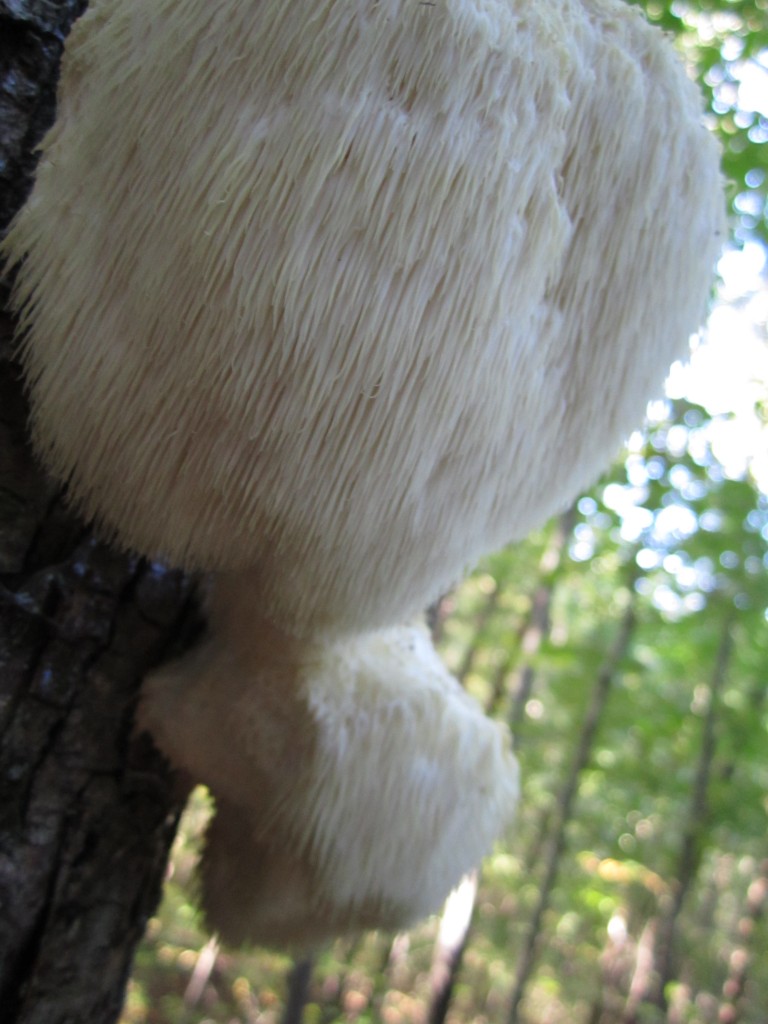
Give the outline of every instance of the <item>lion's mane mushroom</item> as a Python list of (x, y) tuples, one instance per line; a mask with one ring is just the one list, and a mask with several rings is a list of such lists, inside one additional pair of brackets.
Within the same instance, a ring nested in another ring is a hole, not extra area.
[[(478, 863), (511, 815), (517, 796), (517, 773), (506, 730), (489, 719), (442, 666), (424, 627), (398, 627), (301, 648), (299, 653), (276, 634), (261, 633), (252, 650), (221, 635), (215, 618), (216, 643), (169, 667), (151, 685), (150, 711), (153, 735), (175, 764), (185, 765), (190, 750), (205, 749), (203, 777), (217, 796), (217, 814), (208, 836), (203, 865), (203, 895), (210, 923), (232, 942), (308, 943), (325, 936), (367, 926), (400, 927), (435, 909), (464, 872)], [(258, 683), (253, 678), (254, 656), (259, 658)], [(226, 737), (226, 743), (210, 742), (210, 736)], [(231, 656), (225, 669), (222, 660), (224, 650)]]
[[(313, 0), (209, 3), (205, 0), (96, 0), (72, 31), (63, 68), (58, 121), (45, 141), (36, 187), (5, 241), (6, 254), (21, 265), (16, 286), (37, 448), (83, 512), (127, 546), (218, 574), (211, 584), (212, 635), (202, 649), (153, 678), (143, 717), (173, 761), (212, 786), (222, 808), (205, 867), (210, 915), (231, 937), (296, 937), (381, 920), (391, 925), (430, 908), (508, 820), (516, 776), (510, 751), (426, 652), (427, 638), (404, 626), (483, 553), (529, 530), (587, 486), (634, 426), (702, 316), (724, 221), (717, 149), (700, 123), (700, 100), (667, 40), (620, 0)], [(225, 862), (239, 820), (249, 848)], [(424, 838), (413, 827), (422, 806), (433, 808)], [(244, 878), (251, 853), (269, 884)], [(435, 846), (435, 879), (429, 878), (424, 841)], [(451, 841), (463, 813), (469, 845)]]

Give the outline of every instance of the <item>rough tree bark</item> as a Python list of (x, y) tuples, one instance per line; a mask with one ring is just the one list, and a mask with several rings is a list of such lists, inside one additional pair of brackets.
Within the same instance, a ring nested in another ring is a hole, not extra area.
[[(109, 1024), (119, 1013), (134, 948), (157, 901), (182, 800), (167, 769), (146, 738), (135, 738), (132, 723), (140, 679), (149, 666), (186, 644), (195, 625), (190, 582), (180, 574), (108, 548), (68, 512), (56, 488), (33, 462), (26, 436), (26, 410), (18, 366), (14, 363), (10, 316), (0, 313), (0, 1009), (3, 1024)], [(27, 194), (34, 170), (34, 146), (53, 118), (57, 72), (66, 31), (85, 6), (84, 0), (0, 0), (0, 228), (4, 227)]]

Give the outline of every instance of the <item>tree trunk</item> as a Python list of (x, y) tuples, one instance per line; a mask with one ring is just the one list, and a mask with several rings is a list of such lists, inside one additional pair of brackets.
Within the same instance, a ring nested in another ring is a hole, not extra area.
[[(536, 672), (535, 661), (543, 643), (549, 636), (551, 625), (551, 608), (563, 555), (575, 524), (577, 508), (573, 504), (559, 519), (549, 543), (541, 558), (539, 568), (539, 581), (532, 597), (529, 615), (522, 631), (520, 648), (521, 656), (514, 681), (510, 687), (513, 697), (512, 708), (509, 717), (509, 725), (517, 749), (520, 744), (520, 728), (524, 718), (526, 706), (531, 696)], [(496, 694), (501, 690), (503, 676), (494, 687)]]
[(716, 749), (715, 728), (719, 710), (720, 693), (726, 681), (732, 649), (731, 623), (728, 617), (723, 626), (722, 634), (709, 688), (709, 704), (703, 724), (701, 747), (677, 863), (672, 898), (660, 920), (655, 953), (655, 969), (650, 978), (650, 985), (642, 1001), (657, 1007), (664, 1014), (668, 1009), (667, 987), (677, 976), (677, 936), (679, 921), (686, 898), (698, 875), (709, 821), (709, 786)]
[(281, 1019), (281, 1024), (301, 1024), (305, 1007), (308, 1001), (313, 965), (311, 957), (296, 960), (288, 976), (286, 1000)]
[(548, 908), (556, 882), (561, 859), (566, 847), (566, 830), (570, 821), (582, 773), (589, 761), (597, 732), (611, 690), (622, 662), (630, 648), (636, 623), (631, 589), (629, 602), (618, 630), (617, 636), (601, 667), (594, 685), (575, 751), (557, 800), (557, 818), (544, 861), (544, 868), (538, 898), (525, 933), (511, 993), (507, 1024), (520, 1024), (522, 1004), (528, 984), (533, 972), (541, 939), (543, 918)]
[(439, 931), (435, 944), (430, 974), (431, 995), (427, 1019), (429, 1024), (444, 1024), (447, 1016), (469, 936), (478, 887), (478, 870), (463, 877), (459, 885), (449, 896), (442, 914)]
[[(11, 319), (0, 313), (0, 1003), (4, 1024), (107, 1024), (118, 1016), (135, 945), (158, 901), (168, 850), (183, 801), (166, 766), (146, 738), (134, 738), (132, 720), (141, 678), (149, 666), (184, 646), (194, 626), (190, 582), (180, 574), (109, 549), (66, 509), (55, 487), (33, 462), (26, 436), (26, 411), (19, 371), (13, 357)], [(56, 79), (65, 33), (86, 4), (80, 0), (0, 0), (0, 226), (4, 227), (27, 194), (34, 170), (33, 148), (53, 118)]]

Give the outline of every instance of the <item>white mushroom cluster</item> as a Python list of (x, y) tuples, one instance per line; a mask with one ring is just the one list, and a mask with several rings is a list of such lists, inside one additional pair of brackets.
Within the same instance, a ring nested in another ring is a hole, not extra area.
[(217, 796), (217, 813), (207, 838), (202, 874), (203, 897), (209, 923), (230, 941), (305, 945), (333, 934), (366, 927), (398, 928), (437, 909), (453, 885), (482, 858), (513, 813), (517, 797), (517, 769), (505, 728), (489, 719), (443, 667), (423, 626), (398, 627), (340, 640), (300, 646), (271, 630), (250, 631), (246, 643), (219, 633), (195, 655), (170, 666), (149, 682), (143, 719), (173, 763), (189, 767)]
[(16, 289), (36, 448), (81, 511), (122, 544), (210, 574), (211, 636), (199, 650), (155, 675), (145, 690), (144, 721), (173, 762), (211, 786), (220, 808), (203, 865), (210, 920), (232, 939), (292, 942), (375, 923), (396, 926), (431, 910), (509, 823), (518, 779), (507, 741), (439, 665), (415, 617), (482, 555), (538, 525), (590, 483), (634, 427), (703, 316), (725, 218), (717, 148), (701, 124), (700, 99), (669, 42), (621, 0), (405, 0), (225, 0), (94, 0), (69, 39), (60, 87), (58, 120), (45, 141), (35, 189), (4, 242), (5, 255), (20, 266)]

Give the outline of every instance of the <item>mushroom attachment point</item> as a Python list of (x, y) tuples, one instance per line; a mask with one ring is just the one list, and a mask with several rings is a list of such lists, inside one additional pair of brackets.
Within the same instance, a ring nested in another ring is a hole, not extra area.
[(723, 232), (724, 202), (717, 147), (701, 122), (700, 99), (668, 40), (621, 0), (380, 0), (261, 0), (257, 5), (234, 0), (94, 0), (67, 41), (57, 120), (43, 144), (36, 185), (2, 247), (18, 270), (14, 292), (37, 451), (83, 513), (120, 544), (209, 574), (210, 635), (200, 648), (154, 674), (146, 686), (140, 717), (172, 762), (212, 788), (219, 807), (203, 862), (203, 892), (210, 920), (231, 941), (302, 943), (363, 926), (399, 926), (432, 909), (510, 824), (518, 776), (508, 741), (446, 674), (415, 618), (481, 556), (543, 522), (591, 483), (633, 428), (702, 319)]

